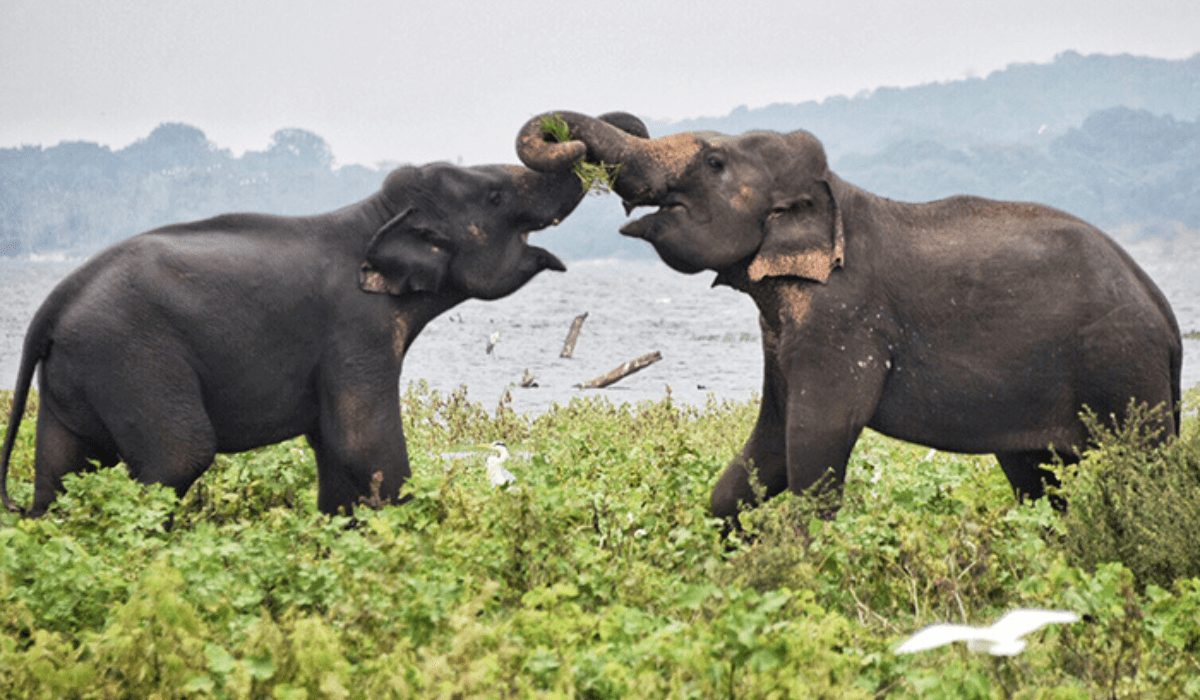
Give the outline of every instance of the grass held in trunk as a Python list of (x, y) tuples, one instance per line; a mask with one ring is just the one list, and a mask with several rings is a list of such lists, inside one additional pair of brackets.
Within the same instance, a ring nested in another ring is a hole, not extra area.
[[(585, 160), (577, 163), (573, 166), (573, 170), (582, 182), (585, 191), (600, 194), (611, 192), (622, 164), (591, 163)], [(541, 117), (542, 133), (558, 142), (566, 142), (571, 140), (568, 124), (558, 115)]]

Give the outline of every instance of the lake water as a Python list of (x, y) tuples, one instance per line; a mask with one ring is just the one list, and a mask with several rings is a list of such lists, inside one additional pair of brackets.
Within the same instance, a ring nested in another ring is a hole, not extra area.
[[(413, 345), (403, 367), (402, 387), (421, 379), (440, 392), (449, 392), (466, 384), (469, 398), (492, 410), (511, 386), (512, 406), (519, 412), (540, 412), (580, 395), (600, 394), (617, 403), (663, 398), (668, 390), (676, 400), (700, 405), (709, 398), (744, 400), (761, 392), (762, 360), (756, 309), (748, 297), (725, 287), (710, 288), (713, 273), (683, 276), (656, 262), (615, 260), (569, 262), (567, 274), (544, 272), (518, 292), (497, 302), (468, 301), (431, 322)], [(0, 287), (4, 292), (0, 306), (0, 388), (13, 388), (22, 341), (31, 317), (52, 287), (83, 260), (57, 255), (18, 259), (0, 257)], [(1184, 332), (1200, 330), (1200, 253), (1185, 246), (1154, 241), (1126, 246), (1168, 295)], [(658, 350), (664, 359), (606, 388), (581, 392), (575, 385), (613, 370), (624, 362)], [(1200, 340), (1185, 340), (1184, 387), (1200, 384)], [(558, 357), (574, 317), (588, 312), (572, 359)], [(527, 370), (536, 377), (537, 388), (515, 388)], [(486, 352), (489, 339), (495, 332), (500, 335), (491, 355)]]

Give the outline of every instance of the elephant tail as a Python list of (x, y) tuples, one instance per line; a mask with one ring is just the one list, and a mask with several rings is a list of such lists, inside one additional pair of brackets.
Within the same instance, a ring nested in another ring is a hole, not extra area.
[(1171, 361), (1172, 400), (1175, 437), (1179, 437), (1181, 430), (1182, 402), (1182, 361), (1183, 357), (1181, 341), (1174, 346)]
[(8, 469), (21, 422), (27, 405), (27, 400), (35, 369), (48, 352), (51, 344), (51, 334), (54, 324), (50, 321), (58, 315), (54, 313), (43, 313), (48, 305), (44, 305), (36, 315), (26, 336), (13, 397), (12, 408), (7, 427), (0, 459), (0, 503), (10, 512), (25, 512), (10, 497), (7, 490)]

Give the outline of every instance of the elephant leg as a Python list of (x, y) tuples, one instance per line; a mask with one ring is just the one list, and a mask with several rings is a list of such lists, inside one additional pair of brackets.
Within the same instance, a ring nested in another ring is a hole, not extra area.
[(145, 484), (158, 484), (173, 488), (181, 498), (196, 480), (211, 466), (217, 450), (217, 440), (214, 428), (204, 407), (199, 379), (182, 361), (178, 367), (171, 369), (160, 367), (160, 372), (118, 385), (105, 387), (106, 404), (116, 408), (103, 416), (104, 422), (128, 468), (131, 477)]
[(87, 443), (61, 423), (44, 400), (39, 409), (35, 442), (35, 491), (30, 513), (31, 517), (38, 517), (45, 513), (50, 505), (63, 490), (62, 478), (68, 474), (91, 470), (92, 466), (87, 459)]
[[(1034, 501), (1045, 495), (1045, 485), (1058, 487), (1061, 483), (1054, 473), (1041, 465), (1054, 462), (1054, 454), (1048, 450), (996, 453), (996, 457), (1009, 481), (1018, 500), (1022, 502), (1027, 498)], [(1051, 496), (1051, 503), (1057, 510), (1065, 510), (1065, 500), (1057, 496)], [(1078, 461), (1072, 456), (1063, 456), (1064, 463), (1070, 464)]]
[[(323, 393), (319, 427), (305, 435), (316, 454), (318, 473), (318, 508), (325, 513), (350, 515), (359, 499), (372, 496), (372, 481), (379, 478), (378, 497), (384, 502), (394, 503), (399, 501), (399, 491), (411, 474), (402, 427), (398, 395), (376, 389), (334, 388)], [(388, 385), (396, 386), (397, 378)]]
[(884, 361), (885, 351), (864, 341), (856, 345), (852, 340), (834, 350), (810, 341), (807, 346), (815, 357), (801, 359), (793, 363), (789, 374), (786, 425), (788, 489), (797, 494), (809, 492), (816, 487), (817, 493), (840, 492), (844, 484), (848, 460), (862, 431), (873, 418), (884, 390), (888, 367)]
[(715, 486), (711, 496), (711, 511), (713, 516), (726, 520), (732, 527), (738, 527), (737, 515), (742, 508), (756, 506), (763, 501), (776, 495), (787, 488), (787, 453), (784, 427), (785, 421), (787, 384), (779, 368), (777, 340), (777, 333), (761, 320), (764, 363), (762, 398), (760, 412), (751, 435), (740, 454), (728, 465)]
[(806, 396), (790, 401), (787, 432), (788, 448), (788, 489), (797, 494), (809, 493), (815, 486), (818, 493), (839, 492), (844, 484), (848, 460), (869, 416), (847, 416), (840, 420), (824, 415), (828, 405), (815, 404)]
[(787, 487), (786, 441), (778, 409), (764, 401), (755, 429), (742, 451), (727, 467), (718, 480), (711, 495), (711, 511), (713, 516), (729, 520), (735, 525), (740, 508), (753, 506), (784, 491)]

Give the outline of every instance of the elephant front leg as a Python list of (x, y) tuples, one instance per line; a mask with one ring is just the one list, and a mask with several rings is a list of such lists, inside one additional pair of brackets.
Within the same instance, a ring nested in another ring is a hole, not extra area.
[(322, 401), (319, 428), (306, 436), (316, 455), (318, 474), (318, 507), (323, 513), (351, 515), (356, 504), (375, 502), (375, 495), (383, 503), (399, 503), (399, 491), (411, 474), (400, 415), (399, 397), (393, 393), (383, 397), (379, 391), (357, 391), (345, 388), (332, 390)]
[(788, 375), (786, 432), (787, 450), (787, 488), (794, 493), (819, 495), (840, 492), (845, 482), (848, 461), (862, 431), (872, 419), (882, 394), (886, 378), (887, 364), (874, 359), (883, 355), (877, 351), (852, 352), (848, 343), (834, 351), (825, 348), (821, 362), (795, 362)]
[(720, 477), (711, 495), (711, 511), (714, 517), (725, 519), (736, 528), (738, 512), (743, 508), (755, 506), (786, 489), (788, 485), (785, 431), (785, 399), (786, 386), (773, 358), (768, 355), (764, 373), (762, 406), (753, 432), (739, 455), (732, 460)]
[[(756, 506), (787, 488), (787, 474), (782, 430), (757, 427), (742, 451), (725, 469), (714, 488), (711, 498), (712, 516), (730, 521), (736, 528), (738, 515), (742, 508)], [(763, 422), (760, 414), (760, 427)]]

